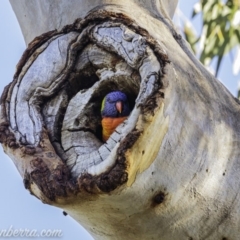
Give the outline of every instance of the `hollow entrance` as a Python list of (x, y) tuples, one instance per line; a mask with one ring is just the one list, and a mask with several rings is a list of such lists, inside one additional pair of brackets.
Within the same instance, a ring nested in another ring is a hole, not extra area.
[[(101, 142), (102, 140), (101, 113), (101, 105), (104, 98), (108, 93), (115, 91), (120, 91), (126, 93), (131, 110), (134, 108), (136, 99), (139, 93), (141, 79), (137, 71), (127, 65), (122, 58), (113, 53), (110, 53), (92, 44), (90, 44), (80, 53), (75, 63), (75, 66), (69, 77), (69, 84), (71, 96), (69, 96), (71, 99), (78, 94), (79, 103), (81, 106), (81, 100), (83, 103), (87, 91), (91, 88), (94, 90), (89, 93), (89, 100), (81, 111), (84, 111), (75, 118), (73, 126), (70, 131), (79, 131), (83, 130), (92, 132)], [(84, 117), (86, 119), (83, 124)], [(100, 82), (99, 85), (95, 83)], [(76, 110), (78, 106), (76, 105)]]

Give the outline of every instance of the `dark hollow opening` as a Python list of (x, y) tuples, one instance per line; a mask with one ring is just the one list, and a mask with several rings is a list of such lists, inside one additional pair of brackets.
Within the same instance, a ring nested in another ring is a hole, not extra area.
[[(135, 78), (131, 79), (125, 79), (125, 76), (110, 79), (106, 81), (101, 82), (99, 86), (92, 96), (90, 100), (86, 106), (86, 110), (89, 120), (94, 119), (94, 122), (97, 122), (99, 124), (95, 124), (94, 129), (92, 128), (90, 129), (95, 135), (98, 139), (102, 141), (101, 110), (101, 105), (104, 98), (107, 94), (113, 91), (120, 91), (124, 92), (127, 96), (131, 111), (132, 111), (135, 105), (135, 101), (138, 95), (140, 88), (140, 77), (136, 71), (134, 73)], [(88, 66), (84, 71), (72, 73), (69, 82), (72, 94), (71, 98), (80, 91), (86, 91), (94, 85), (99, 79), (96, 74), (96, 69), (92, 66)]]

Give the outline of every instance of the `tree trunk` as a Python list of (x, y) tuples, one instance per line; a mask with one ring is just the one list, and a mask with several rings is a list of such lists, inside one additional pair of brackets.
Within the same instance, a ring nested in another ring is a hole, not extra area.
[[(31, 193), (44, 202), (61, 208), (87, 229), (92, 236), (97, 239), (238, 239), (240, 232), (240, 197), (238, 193), (240, 186), (239, 163), (240, 149), (239, 102), (196, 59), (183, 39), (176, 32), (171, 21), (177, 1), (119, 0), (99, 0), (95, 1), (75, 0), (68, 1), (60, 0), (42, 1), (10, 0), (16, 14), (27, 44), (37, 36), (29, 45), (18, 65), (13, 82), (6, 87), (1, 99), (0, 139), (6, 152), (13, 160), (24, 180), (24, 185)], [(119, 126), (106, 143), (101, 141), (101, 102), (105, 95), (114, 90), (121, 90), (127, 94), (132, 110), (130, 116)]]

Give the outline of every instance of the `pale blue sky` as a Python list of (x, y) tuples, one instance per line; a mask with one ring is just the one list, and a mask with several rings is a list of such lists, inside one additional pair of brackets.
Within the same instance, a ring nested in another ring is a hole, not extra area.
[[(11, 160), (3, 153), (2, 149), (0, 149), (0, 189), (2, 193), (0, 200), (0, 229), (8, 229), (11, 225), (15, 229), (21, 228), (36, 229), (40, 231), (44, 229), (61, 229), (63, 232), (63, 237), (60, 239), (73, 240), (81, 239), (82, 240), (88, 240), (93, 239), (78, 224), (68, 216), (66, 217), (62, 215), (62, 210), (43, 204), (25, 190), (21, 179)], [(0, 61), (1, 71), (0, 94), (5, 86), (12, 80), (16, 64), (20, 58), (25, 46), (20, 30), (13, 12), (8, 1), (9, 0), (0, 0), (0, 30), (1, 34), (0, 43)], [(232, 73), (230, 58), (226, 58), (222, 64), (222, 67), (219, 75), (223, 82), (230, 90), (236, 96), (237, 86), (237, 82), (240, 78), (240, 76), (233, 76)], [(189, 17), (191, 12), (192, 7), (196, 0), (180, 0), (180, 7), (185, 14)], [(197, 19), (193, 22), (199, 29), (199, 23)], [(17, 238), (7, 238), (10, 239), (19, 239)], [(60, 238), (50, 238), (53, 239), (58, 239)]]

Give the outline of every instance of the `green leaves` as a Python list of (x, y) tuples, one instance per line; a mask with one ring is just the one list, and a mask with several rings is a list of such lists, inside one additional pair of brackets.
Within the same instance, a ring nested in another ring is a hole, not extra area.
[(195, 54), (197, 53), (196, 46), (196, 42), (197, 44), (198, 39), (192, 26), (193, 25), (188, 24), (188, 22), (186, 22), (186, 25), (185, 23), (183, 31), (186, 39), (190, 45), (192, 49)]
[(200, 61), (205, 65), (209, 65), (213, 59), (213, 58), (217, 57), (216, 76), (217, 76), (221, 62), (225, 54), (229, 53), (235, 47), (240, 44), (240, 0), (228, 0), (224, 1), (220, 0), (200, 0), (194, 7), (192, 15), (192, 18), (201, 13), (202, 21), (202, 32), (199, 38), (193, 37), (192, 32), (188, 30), (187, 26), (184, 27), (184, 31), (186, 38), (189, 42), (193, 50), (197, 49), (196, 48), (196, 44), (200, 44)]

